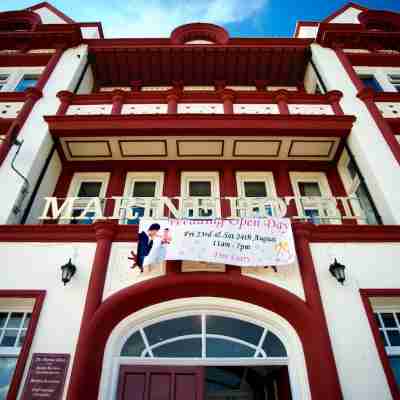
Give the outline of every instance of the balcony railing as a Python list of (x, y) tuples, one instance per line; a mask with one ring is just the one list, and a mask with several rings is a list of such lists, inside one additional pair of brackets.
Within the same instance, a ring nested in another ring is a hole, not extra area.
[(22, 108), (26, 97), (25, 93), (4, 92), (0, 94), (0, 119), (15, 119)]
[(375, 93), (374, 97), (375, 103), (377, 107), (381, 113), (384, 118), (400, 118), (400, 93), (392, 92), (394, 93), (384, 92), (378, 92), (380, 93)]
[(344, 223), (375, 224), (377, 220), (373, 210), (366, 207), (358, 197), (352, 196), (346, 197), (292, 196), (284, 197), (266, 197), (262, 198), (226, 197), (222, 198), (202, 197), (156, 197), (134, 197), (130, 198), (118, 197), (105, 198), (93, 197), (72, 197), (64, 198), (48, 197), (44, 199), (43, 211), (40, 220), (45, 221), (51, 220), (63, 223), (88, 224), (98, 219), (110, 219), (117, 220), (122, 224), (138, 224), (140, 218), (184, 218), (203, 219), (257, 217), (264, 218), (269, 216), (290, 218), (295, 221), (308, 221), (318, 224), (340, 224)]
[(343, 115), (339, 102), (342, 95), (340, 91), (332, 91), (322, 95), (317, 95), (283, 90), (259, 92), (241, 92), (228, 89), (212, 92), (208, 91), (198, 92), (184, 91), (173, 89), (167, 91), (157, 92), (145, 92), (116, 90), (112, 92), (102, 92), (93, 94), (77, 95), (67, 91), (59, 92), (58, 96), (61, 102), (57, 115), (112, 115), (159, 114), (255, 114), (266, 115), (271, 114), (314, 115)]

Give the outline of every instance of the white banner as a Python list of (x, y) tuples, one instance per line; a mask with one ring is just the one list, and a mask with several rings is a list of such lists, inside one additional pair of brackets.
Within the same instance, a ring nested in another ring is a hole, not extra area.
[(292, 230), (289, 218), (272, 218), (217, 219), (209, 220), (175, 219), (141, 219), (139, 227), (139, 235), (136, 262), (140, 267), (168, 260), (187, 260), (235, 265), (245, 267), (287, 265), (295, 260), (295, 250)]

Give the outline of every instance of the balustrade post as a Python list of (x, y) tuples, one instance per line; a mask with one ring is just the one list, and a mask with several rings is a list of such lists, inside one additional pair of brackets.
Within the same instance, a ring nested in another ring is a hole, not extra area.
[(69, 106), (70, 106), (72, 99), (75, 95), (71, 92), (66, 90), (64, 90), (57, 93), (57, 97), (59, 98), (60, 102), (60, 104), (56, 114), (57, 116), (61, 115), (65, 115)]
[(235, 97), (235, 93), (233, 90), (229, 89), (224, 89), (220, 91), (220, 97), (223, 102), (224, 112), (224, 114), (233, 114), (233, 104)]
[(278, 106), (279, 112), (280, 114), (287, 115), (289, 114), (288, 101), (289, 92), (283, 89), (275, 92), (274, 99)]
[(257, 89), (257, 91), (262, 91), (262, 92), (266, 91), (267, 86), (268, 82), (267, 80), (255, 80), (255, 85)]
[(225, 89), (226, 85), (226, 81), (224, 80), (215, 80), (214, 82), (215, 90), (217, 91), (221, 91), (221, 90)]
[(117, 89), (112, 92), (112, 108), (111, 113), (112, 115), (116, 115), (121, 114), (122, 107), (126, 96), (126, 92)]
[(178, 105), (178, 101), (180, 97), (181, 91), (178, 89), (175, 88), (168, 90), (166, 94), (167, 106), (167, 113), (170, 114), (177, 114)]
[(344, 115), (344, 113), (340, 105), (340, 99), (342, 98), (343, 94), (342, 92), (337, 90), (333, 90), (326, 93), (326, 96), (333, 110), (335, 115)]

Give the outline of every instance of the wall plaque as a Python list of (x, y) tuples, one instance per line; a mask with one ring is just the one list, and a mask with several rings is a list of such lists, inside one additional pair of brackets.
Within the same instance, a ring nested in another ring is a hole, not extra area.
[(22, 400), (45, 400), (60, 400), (62, 397), (65, 381), (70, 359), (70, 354), (35, 353), (33, 356), (23, 392)]

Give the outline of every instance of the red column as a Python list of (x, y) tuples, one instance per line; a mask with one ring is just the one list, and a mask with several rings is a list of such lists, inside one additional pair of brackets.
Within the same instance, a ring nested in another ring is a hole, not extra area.
[(67, 398), (70, 400), (76, 400), (74, 394), (76, 391), (76, 383), (82, 378), (81, 374), (88, 371), (82, 371), (79, 367), (81, 354), (84, 353), (82, 349), (85, 339), (86, 331), (94, 314), (102, 302), (103, 293), (112, 242), (117, 230), (117, 225), (107, 221), (98, 221), (93, 224), (95, 232), (97, 244), (93, 262), (91, 274), (87, 292), (85, 305), (81, 322), (81, 326), (72, 370)]
[(60, 102), (60, 104), (57, 112), (56, 115), (65, 115), (74, 95), (72, 92), (68, 91), (64, 90), (66, 91), (61, 91), (57, 93), (57, 97), (59, 98)]
[(391, 128), (382, 115), (380, 111), (376, 105), (374, 100), (375, 92), (370, 88), (363, 88), (357, 95), (364, 103), (366, 107), (369, 111), (376, 124), (381, 132), (381, 133), (391, 150), (398, 163), (400, 164), (400, 147)]
[(231, 214), (230, 204), (229, 200), (224, 200), (221, 198), (228, 197), (237, 197), (237, 191), (235, 175), (235, 171), (230, 167), (226, 167), (220, 174), (221, 199), (221, 214), (223, 218), (229, 217)]
[(166, 94), (166, 97), (168, 105), (168, 109), (167, 113), (170, 114), (177, 114), (177, 106), (180, 95), (180, 91), (177, 89), (173, 88), (173, 89), (168, 90)]
[[(276, 189), (277, 191), (277, 196), (282, 198), (283, 201), (285, 196), (294, 196), (293, 190), (290, 179), (289, 171), (286, 166), (281, 166), (277, 172), (274, 171), (274, 178), (277, 183)], [(287, 212), (286, 217), (292, 217), (297, 214), (296, 206), (294, 200), (291, 200), (287, 206)]]
[[(125, 169), (121, 167), (116, 167), (118, 168), (113, 168), (112, 173), (111, 171), (110, 181), (107, 188), (106, 198), (107, 198), (104, 210), (104, 216), (110, 217), (109, 216), (113, 215), (114, 205), (114, 201), (110, 199), (113, 196), (123, 196), (124, 186), (125, 181), (126, 173)], [(115, 223), (118, 223), (118, 220), (111, 220)]]
[[(326, 320), (322, 302), (317, 278), (310, 248), (310, 241), (313, 225), (308, 223), (299, 223), (293, 225), (297, 255), (301, 275), (307, 304), (312, 309), (315, 326), (308, 342), (308, 349), (305, 354), (310, 382), (320, 382), (320, 388), (310, 388), (315, 390), (323, 388), (323, 392), (319, 393), (317, 397), (313, 392), (313, 398), (322, 398), (339, 400), (343, 398), (334, 358)], [(310, 368), (310, 364), (315, 355), (310, 352), (319, 353), (322, 348), (324, 352), (323, 357), (319, 356), (323, 361), (319, 368)]]
[(127, 93), (121, 90), (114, 90), (112, 93), (112, 107), (111, 114), (114, 115), (121, 114), (121, 112), (124, 101), (126, 94)]
[(224, 80), (215, 80), (214, 83), (215, 89), (216, 91), (220, 91), (224, 89), (226, 86), (226, 81)]
[(344, 113), (340, 105), (340, 99), (342, 98), (343, 94), (342, 92), (337, 90), (333, 90), (326, 93), (327, 98), (336, 116), (337, 115), (344, 115)]
[(288, 102), (288, 98), (289, 94), (287, 91), (282, 89), (283, 90), (279, 90), (274, 93), (274, 99), (278, 105), (279, 113), (285, 115), (289, 114)]
[(223, 101), (224, 110), (224, 114), (233, 114), (233, 104), (235, 96), (235, 92), (233, 90), (229, 89), (223, 89), (220, 93), (221, 100)]

